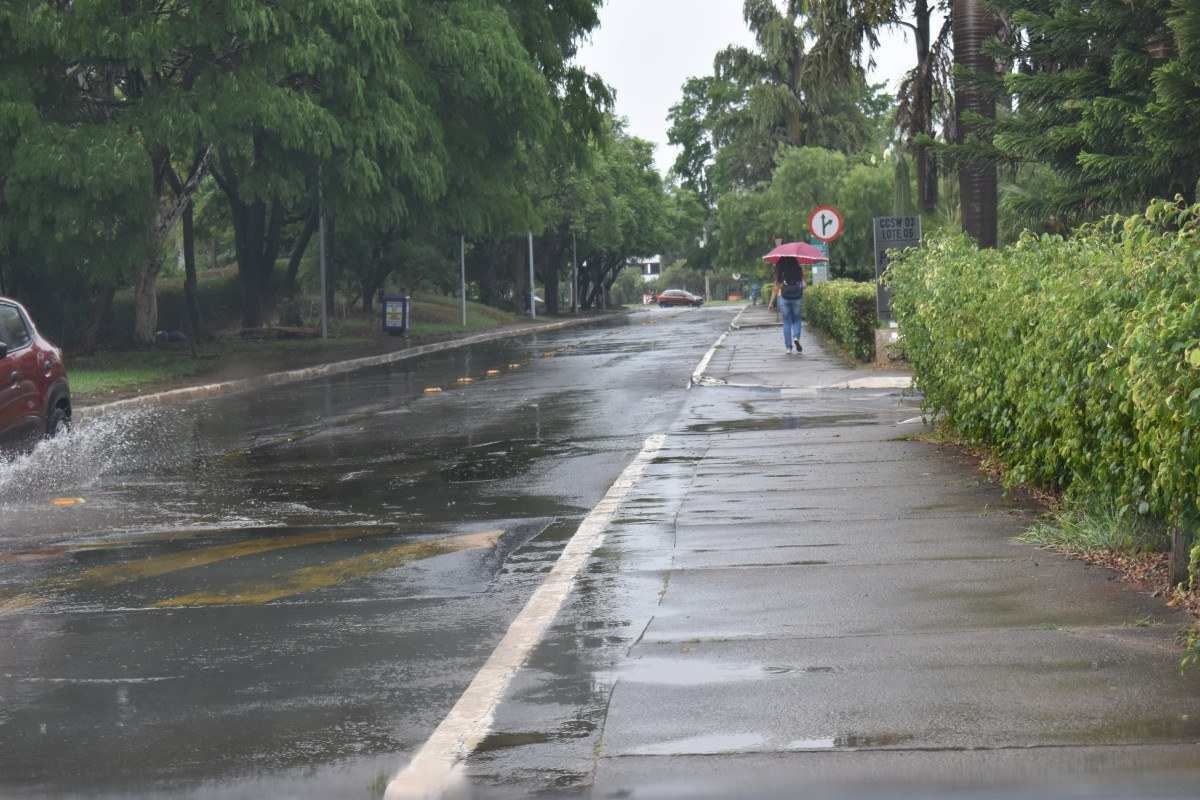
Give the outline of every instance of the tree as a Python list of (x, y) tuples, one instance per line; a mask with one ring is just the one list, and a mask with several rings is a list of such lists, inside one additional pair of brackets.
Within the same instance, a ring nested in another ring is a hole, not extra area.
[(998, 156), (1009, 163), (1046, 166), (1052, 173), (1032, 191), (1011, 194), (1004, 203), (1014, 214), (1046, 229), (1061, 230), (1109, 212), (1142, 208), (1151, 198), (1181, 194), (1191, 202), (1200, 168), (1194, 134), (1195, 71), (1190, 73), (1185, 52), (1196, 37), (1187, 35), (1194, 4), (1155, 0), (1132, 4), (1114, 0), (1099, 0), (1085, 5), (1064, 0), (997, 0), (996, 7), (1010, 21), (1011, 31), (999, 53), (1015, 62), (1018, 70), (1004, 77), (1004, 86), (1013, 98), (1014, 111), (997, 120), (994, 142)]
[(935, 37), (932, 28), (933, 15), (940, 5), (929, 0), (911, 0), (912, 22), (902, 16), (910, 5), (905, 1), (896, 4), (894, 23), (912, 30), (915, 40), (916, 64), (906, 75), (900, 87), (896, 120), (915, 163), (918, 203), (922, 212), (929, 214), (936, 212), (939, 190), (939, 169), (932, 142), (936, 136), (935, 125), (940, 115), (944, 126), (953, 136), (950, 35), (952, 16), (948, 14)]
[(952, 23), (956, 71), (955, 88), (956, 142), (960, 146), (958, 166), (963, 229), (983, 247), (995, 247), (997, 242), (998, 184), (997, 167), (988, 147), (996, 114), (995, 74), (996, 62), (985, 45), (998, 34), (999, 22), (983, 0), (953, 0)]
[(873, 273), (873, 217), (891, 213), (894, 201), (894, 170), (890, 162), (879, 159), (876, 163), (820, 148), (784, 148), (777, 155), (777, 166), (770, 185), (753, 191), (734, 192), (723, 196), (718, 211), (721, 248), (716, 265), (730, 271), (748, 271), (761, 268), (760, 258), (773, 244), (775, 239), (800, 240), (807, 238), (806, 222), (809, 212), (819, 204), (833, 204), (844, 214), (845, 234), (831, 245), (831, 264), (839, 274), (865, 278)]

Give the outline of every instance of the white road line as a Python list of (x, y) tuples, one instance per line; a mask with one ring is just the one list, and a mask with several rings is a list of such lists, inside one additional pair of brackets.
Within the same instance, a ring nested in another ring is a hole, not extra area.
[(749, 307), (745, 306), (735, 317), (726, 331), (722, 333), (711, 348), (706, 353), (694, 371), (688, 388), (705, 382), (704, 373), (717, 349), (719, 349), (727, 337), (730, 331), (736, 329), (738, 322)]
[(490, 730), (496, 708), (514, 675), (522, 666), (556, 616), (590, 555), (602, 541), (604, 532), (622, 503), (665, 442), (665, 434), (655, 434), (647, 439), (642, 450), (625, 469), (600, 501), (584, 519), (541, 586), (536, 590), (486, 662), (446, 717), (409, 763), (389, 782), (384, 800), (440, 797), (463, 781), (463, 760), (470, 755)]

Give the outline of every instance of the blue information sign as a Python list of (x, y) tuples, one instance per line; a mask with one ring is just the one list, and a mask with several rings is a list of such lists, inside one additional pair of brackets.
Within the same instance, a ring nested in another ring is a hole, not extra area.
[(408, 333), (411, 323), (410, 317), (411, 297), (400, 295), (385, 295), (382, 300), (382, 315), (383, 329), (385, 333), (396, 335)]

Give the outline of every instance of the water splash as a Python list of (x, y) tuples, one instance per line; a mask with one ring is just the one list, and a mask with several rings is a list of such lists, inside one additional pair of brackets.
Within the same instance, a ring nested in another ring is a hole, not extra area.
[(133, 409), (86, 420), (52, 439), (42, 441), (30, 452), (16, 455), (0, 454), (0, 508), (44, 497), (76, 492), (97, 485), (105, 478), (131, 470), (163, 469), (179, 463), (183, 457), (176, 432), (180, 422), (180, 411), (164, 409)]

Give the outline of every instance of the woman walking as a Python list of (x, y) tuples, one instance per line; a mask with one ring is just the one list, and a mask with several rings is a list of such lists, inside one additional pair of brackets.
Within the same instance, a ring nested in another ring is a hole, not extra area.
[(805, 286), (803, 270), (801, 265), (795, 257), (785, 256), (777, 261), (775, 267), (775, 301), (782, 317), (784, 338), (787, 353), (802, 353), (801, 336), (803, 295)]

